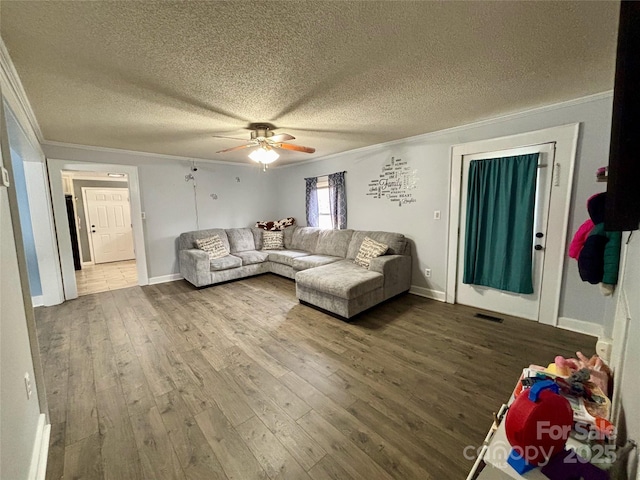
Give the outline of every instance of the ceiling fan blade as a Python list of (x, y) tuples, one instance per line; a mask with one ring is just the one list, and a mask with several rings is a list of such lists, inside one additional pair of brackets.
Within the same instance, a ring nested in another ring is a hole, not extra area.
[(296, 138), (295, 137), (289, 134), (285, 133), (279, 133), (281, 134), (276, 134), (270, 137), (267, 137), (269, 141), (275, 142), (276, 143), (280, 143), (284, 141), (294, 140)]
[(246, 141), (246, 138), (241, 138), (228, 136), (216, 135), (210, 135), (210, 137), (215, 138), (233, 139), (235, 140), (242, 141)]
[(296, 145), (292, 144), (284, 143), (279, 143), (272, 146), (279, 148), (307, 153), (313, 153), (316, 151), (315, 148)]
[(217, 153), (226, 153), (243, 149), (248, 148), (254, 147), (256, 145), (252, 144), (245, 144), (247, 145), (243, 145), (230, 148), (223, 150), (215, 152)]

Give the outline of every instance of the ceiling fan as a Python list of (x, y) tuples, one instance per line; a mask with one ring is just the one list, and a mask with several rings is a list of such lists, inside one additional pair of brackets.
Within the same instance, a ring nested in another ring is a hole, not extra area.
[(285, 143), (296, 138), (288, 133), (275, 134), (272, 130), (272, 126), (264, 124), (251, 124), (251, 137), (247, 144), (229, 148), (215, 153), (225, 153), (250, 148), (258, 147), (248, 155), (251, 159), (263, 165), (263, 169), (267, 169), (267, 165), (275, 161), (280, 155), (273, 149), (280, 149), (289, 150), (307, 153), (315, 153), (315, 148)]

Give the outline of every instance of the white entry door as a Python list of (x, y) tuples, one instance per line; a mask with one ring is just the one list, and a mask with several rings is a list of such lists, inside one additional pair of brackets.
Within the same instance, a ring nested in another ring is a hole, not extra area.
[(87, 214), (89, 240), (91, 247), (93, 260), (95, 264), (135, 259), (133, 240), (129, 196), (128, 188), (94, 188), (86, 187), (82, 189), (85, 199), (85, 207)]
[[(544, 250), (547, 233), (547, 225), (554, 165), (555, 143), (463, 156), (458, 249), (458, 268), (456, 286), (456, 303), (467, 305), (478, 308), (511, 315), (537, 321), (540, 307), (540, 296), (544, 263)], [(530, 154), (540, 153), (538, 162), (534, 222), (534, 242), (532, 275), (534, 292), (530, 294), (520, 294), (503, 291), (488, 287), (462, 283), (464, 264), (466, 221), (467, 192), (469, 165), (472, 160), (479, 160)]]

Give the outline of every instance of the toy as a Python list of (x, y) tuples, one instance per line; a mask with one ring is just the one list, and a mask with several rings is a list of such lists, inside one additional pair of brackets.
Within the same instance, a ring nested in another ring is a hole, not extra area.
[(565, 377), (569, 377), (573, 373), (582, 369), (587, 369), (590, 375), (588, 380), (595, 384), (602, 391), (605, 396), (608, 396), (608, 385), (611, 372), (608, 366), (603, 362), (601, 358), (596, 355), (588, 358), (580, 352), (576, 352), (577, 359), (567, 359), (561, 356), (555, 357), (555, 371), (550, 372)]
[(525, 392), (518, 396), (510, 407), (505, 422), (506, 437), (513, 448), (507, 462), (519, 473), (523, 474), (553, 456), (563, 451), (564, 445), (571, 432), (573, 421), (573, 413), (568, 401), (560, 395), (558, 386), (553, 380), (544, 380), (534, 384)]

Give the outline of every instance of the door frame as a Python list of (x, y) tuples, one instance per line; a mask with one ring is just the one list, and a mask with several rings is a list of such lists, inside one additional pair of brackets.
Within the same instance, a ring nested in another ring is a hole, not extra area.
[[(93, 236), (89, 234), (89, 228), (90, 222), (88, 205), (87, 196), (87, 190), (102, 190), (107, 189), (122, 190), (126, 190), (128, 197), (128, 201), (130, 205), (130, 215), (132, 218), (131, 211), (131, 197), (129, 187), (81, 187), (82, 194), (83, 200), (84, 205), (85, 223), (87, 230), (87, 235), (89, 244), (89, 248), (91, 256), (91, 264), (96, 264), (95, 259), (94, 247), (93, 242)], [(133, 235), (134, 245), (134, 260), (136, 256), (135, 247), (135, 235)], [(131, 223), (133, 226), (133, 221)]]
[(56, 235), (58, 241), (65, 299), (70, 300), (78, 297), (69, 230), (65, 207), (62, 180), (62, 171), (101, 172), (115, 172), (128, 174), (131, 215), (134, 239), (134, 249), (138, 278), (138, 285), (149, 285), (148, 275), (140, 191), (138, 170), (136, 166), (113, 164), (98, 164), (67, 160), (47, 159), (47, 164), (51, 189)]
[(456, 303), (456, 287), (458, 263), (459, 226), (460, 218), (463, 156), (484, 153), (550, 143), (555, 143), (554, 177), (552, 181), (542, 286), (540, 296), (539, 323), (557, 326), (561, 289), (568, 233), (568, 226), (575, 162), (580, 124), (576, 123), (520, 134), (451, 146), (451, 153), (449, 222), (447, 268), (445, 298), (446, 303)]

